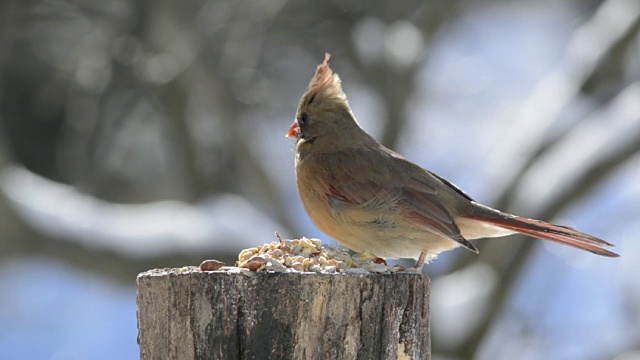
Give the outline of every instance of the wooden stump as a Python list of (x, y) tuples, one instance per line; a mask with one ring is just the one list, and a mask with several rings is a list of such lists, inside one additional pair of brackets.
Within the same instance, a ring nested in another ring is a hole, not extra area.
[(235, 271), (202, 272), (194, 268), (153, 270), (140, 274), (137, 279), (138, 324), (141, 359), (430, 359), (429, 309), (429, 279), (426, 275), (409, 273), (379, 274), (251, 273)]

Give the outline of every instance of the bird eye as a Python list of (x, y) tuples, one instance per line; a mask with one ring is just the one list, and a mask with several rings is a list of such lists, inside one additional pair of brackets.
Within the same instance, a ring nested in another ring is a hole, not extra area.
[(308, 113), (301, 113), (298, 117), (297, 121), (298, 121), (299, 126), (305, 126), (309, 121), (309, 117)]

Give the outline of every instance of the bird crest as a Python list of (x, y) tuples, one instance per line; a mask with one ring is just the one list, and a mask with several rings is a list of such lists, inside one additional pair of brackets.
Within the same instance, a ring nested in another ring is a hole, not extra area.
[(335, 101), (342, 102), (346, 102), (346, 96), (342, 90), (340, 77), (329, 67), (330, 54), (326, 52), (324, 61), (318, 66), (315, 74), (305, 92), (302, 103), (306, 105), (312, 105), (316, 103), (323, 103), (328, 100), (330, 102)]

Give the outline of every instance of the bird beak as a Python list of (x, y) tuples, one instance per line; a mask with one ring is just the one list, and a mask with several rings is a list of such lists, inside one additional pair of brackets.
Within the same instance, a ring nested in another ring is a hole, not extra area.
[(285, 136), (288, 138), (293, 139), (299, 139), (300, 137), (300, 129), (296, 119), (291, 126)]

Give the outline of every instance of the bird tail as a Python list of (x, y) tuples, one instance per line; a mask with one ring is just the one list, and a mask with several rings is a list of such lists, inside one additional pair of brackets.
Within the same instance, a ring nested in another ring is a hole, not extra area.
[(480, 205), (482, 210), (475, 216), (470, 216), (472, 219), (488, 223), (501, 228), (513, 231), (529, 236), (562, 244), (571, 246), (594, 253), (595, 254), (608, 257), (619, 257), (618, 254), (602, 248), (604, 246), (614, 247), (611, 243), (569, 227), (552, 224), (542, 221), (517, 216), (505, 213)]

